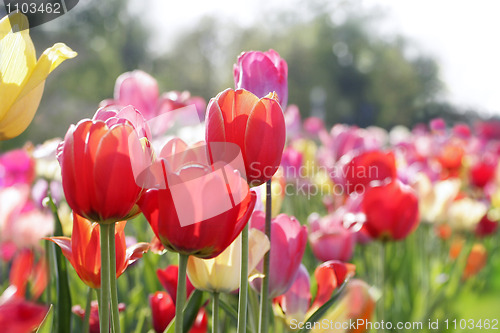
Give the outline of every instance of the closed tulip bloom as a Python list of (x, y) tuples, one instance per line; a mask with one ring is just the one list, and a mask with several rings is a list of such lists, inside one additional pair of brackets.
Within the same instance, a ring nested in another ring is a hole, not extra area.
[(365, 152), (353, 157), (349, 160), (348, 155), (344, 155), (343, 160), (340, 161), (341, 167), (340, 172), (334, 174), (335, 179), (334, 180), (343, 186), (345, 192), (349, 194), (353, 192), (364, 192), (366, 188), (375, 182), (382, 183), (396, 179), (397, 175), (395, 156), (393, 152), (389, 152), (385, 153), (381, 151), (376, 150)]
[[(149, 296), (149, 303), (150, 303), (153, 326), (156, 333), (163, 333), (169, 324), (175, 316), (175, 303), (167, 292), (162, 291), (158, 291)], [(187, 333), (206, 333), (208, 325), (208, 320), (205, 309), (201, 308), (198, 313), (196, 318), (191, 328)]]
[(91, 120), (87, 119), (80, 121), (76, 126), (72, 125), (67, 132), (58, 157), (61, 167), (63, 188), (68, 205), (79, 215), (96, 222), (103, 223), (110, 223), (125, 220), (139, 213), (137, 202), (142, 191), (137, 182), (137, 171), (142, 164), (147, 165), (151, 155), (142, 148), (142, 143), (139, 136), (139, 130), (134, 127), (130, 121), (124, 120), (118, 121), (115, 116), (104, 120), (97, 119)]
[(314, 272), (315, 277), (318, 286), (316, 296), (312, 305), (308, 312), (308, 317), (331, 298), (335, 290), (341, 286), (345, 281), (348, 278), (354, 275), (355, 271), (355, 267), (353, 264), (345, 263), (335, 260), (331, 260), (319, 265)]
[[(240, 281), (239, 275), (241, 263), (241, 236), (239, 236), (229, 247), (216, 257), (211, 259), (201, 259), (191, 256), (188, 260), (187, 273), (194, 286), (198, 289), (213, 292), (220, 292), (229, 293), (238, 289)], [(268, 238), (259, 230), (253, 229), (249, 231), (249, 248), (248, 269), (249, 275), (253, 272), (257, 265), (262, 259), (265, 253), (269, 250), (270, 244)]]
[(153, 294), (149, 296), (149, 301), (152, 312), (151, 314), (152, 316), (153, 327), (156, 333), (163, 332), (170, 322), (171, 322), (175, 315), (175, 304), (171, 297), (167, 292), (163, 291), (158, 291)]
[(250, 92), (243, 89), (234, 90), (228, 89), (219, 94), (208, 103), (206, 119), (206, 143), (221, 142), (230, 142), (238, 145), (241, 151), (244, 162), (247, 182), (253, 186), (257, 186), (271, 179), (280, 164), (286, 137), (286, 131), (283, 113), (275, 94), (266, 95), (266, 97), (259, 98)]
[(320, 218), (318, 214), (314, 213), (309, 216), (308, 221), (310, 226), (309, 239), (313, 252), (316, 258), (321, 261), (335, 260), (348, 261), (352, 256), (356, 239), (356, 234), (352, 231), (346, 228), (343, 224), (343, 219), (346, 214), (352, 214), (342, 207), (333, 212), (333, 214)]
[[(73, 266), (81, 280), (91, 288), (100, 288), (101, 282), (101, 268), (100, 245), (99, 239), (100, 233), (99, 223), (93, 223), (73, 213), (73, 230), (71, 238), (65, 237), (51, 237), (46, 239), (51, 241), (60, 246), (63, 254)], [(127, 249), (126, 247), (124, 230), (126, 222), (121, 222), (116, 224), (115, 233), (116, 255), (116, 276), (119, 277), (130, 264), (142, 257), (142, 254), (148, 250), (149, 244), (145, 243), (138, 243)]]
[(256, 196), (239, 173), (229, 165), (223, 164), (207, 164), (206, 149), (203, 145), (188, 149), (185, 143), (178, 139), (172, 144), (167, 144), (162, 150), (157, 160), (151, 168), (154, 179), (158, 186), (150, 189), (143, 194), (139, 204), (141, 209), (153, 230), (166, 249), (186, 255), (192, 255), (206, 259), (215, 257), (227, 248), (236, 238), (248, 221), (256, 201)]
[(452, 202), (447, 212), (448, 223), (453, 230), (468, 231), (474, 231), (479, 223), (483, 217), (488, 211), (488, 206), (484, 202), (474, 199), (470, 197), (465, 197), (460, 199), (459, 199)]
[(245, 89), (251, 92), (261, 98), (272, 92), (277, 92), (281, 106), (285, 110), (288, 99), (288, 67), (286, 61), (280, 57), (279, 53), (271, 49), (266, 52), (257, 51), (243, 52), (238, 58), (237, 63), (233, 67), (235, 87)]
[(275, 300), (279, 305), (288, 323), (290, 324), (291, 320), (295, 320), (299, 322), (303, 321), (306, 317), (311, 302), (310, 281), (309, 273), (303, 264), (301, 264), (295, 279), (289, 290), (284, 294), (276, 298)]
[(402, 184), (398, 179), (386, 185), (368, 188), (363, 198), (362, 209), (366, 216), (366, 220), (364, 227), (371, 237), (384, 240), (400, 240), (406, 237), (417, 228), (419, 222), (418, 199), (413, 189), (406, 185)]
[[(159, 280), (162, 285), (165, 289), (171, 296), (175, 304), (176, 300), (176, 293), (178, 282), (178, 265), (170, 265), (164, 269), (157, 269), (156, 273)], [(188, 298), (195, 289), (188, 277), (186, 280), (186, 294)]]
[(62, 43), (58, 43), (46, 50), (37, 61), (35, 48), (29, 34), (27, 17), (22, 14), (15, 13), (0, 19), (0, 140), (6, 140), (18, 136), (29, 126), (37, 110), (43, 93), (45, 80), (49, 74), (65, 60), (76, 56), (75, 52)]
[[(198, 96), (191, 96), (188, 91), (181, 92), (175, 91), (168, 92), (160, 95), (157, 80), (146, 72), (139, 70), (135, 70), (130, 72), (126, 72), (120, 75), (116, 80), (114, 90), (114, 98), (103, 100), (100, 104), (101, 107), (112, 106), (122, 106), (131, 105), (140, 111), (146, 120), (150, 120), (160, 115), (173, 110), (194, 104), (199, 114), (203, 114), (206, 106), (206, 101), (202, 98)], [(163, 120), (170, 120), (166, 116)]]
[(282, 312), (290, 326), (294, 323), (302, 322), (311, 316), (314, 312), (331, 298), (336, 290), (343, 284), (346, 279), (354, 274), (355, 269), (354, 265), (345, 263), (338, 261), (328, 261), (317, 267), (314, 274), (317, 285), (317, 290), (314, 302), (310, 305), (311, 301), (310, 282), (309, 274), (306, 269), (302, 264), (290, 289), (284, 294), (276, 298), (275, 301), (279, 307), (275, 307), (275, 311)]
[[(300, 225), (299, 221), (284, 214), (280, 214), (271, 221), (271, 242), (269, 284), (269, 295), (273, 298), (283, 294), (289, 289), (293, 282), (298, 271), (305, 249), (307, 241), (307, 228)], [(257, 211), (252, 215), (251, 227), (263, 231), (265, 226), (265, 215), (262, 211)], [(257, 278), (252, 281), (252, 286), (257, 290), (261, 290), (261, 278)], [(261, 270), (261, 266), (256, 269)]]

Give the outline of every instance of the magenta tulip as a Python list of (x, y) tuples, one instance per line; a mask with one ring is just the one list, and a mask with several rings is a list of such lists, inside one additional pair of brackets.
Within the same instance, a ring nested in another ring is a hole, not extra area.
[(288, 84), (287, 80), (288, 74), (288, 67), (286, 61), (275, 51), (271, 49), (266, 52), (254, 51), (244, 52), (238, 57), (237, 64), (234, 65), (234, 77), (235, 87), (245, 89), (251, 92), (261, 98), (273, 92), (277, 93), (282, 108), (285, 109), (288, 101)]
[[(284, 214), (280, 214), (271, 221), (271, 239), (270, 262), (269, 285), (269, 295), (273, 298), (283, 294), (289, 289), (292, 284), (299, 269), (300, 265), (305, 249), (307, 241), (307, 228), (300, 225), (299, 221)], [(251, 224), (251, 228), (255, 228), (264, 231), (265, 221), (265, 214), (261, 211), (257, 211), (252, 215)], [(261, 284), (262, 278), (252, 280), (252, 287), (257, 290), (261, 290)], [(262, 267), (262, 263), (258, 265)]]

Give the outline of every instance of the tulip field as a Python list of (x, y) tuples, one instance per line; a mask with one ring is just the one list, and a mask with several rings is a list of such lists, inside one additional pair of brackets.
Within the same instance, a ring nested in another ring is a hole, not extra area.
[[(500, 247), (498, 225), (500, 218), (500, 122), (448, 123), (440, 118), (409, 128), (399, 126), (389, 129), (341, 124), (327, 125), (319, 117), (303, 117), (288, 92), (288, 64), (277, 51), (244, 51), (234, 62), (234, 87), (228, 87), (209, 100), (183, 92), (160, 92), (154, 75), (139, 69), (121, 74), (115, 81), (114, 94), (91, 110), (82, 110), (82, 119), (62, 129), (61, 137), (8, 150), (0, 148), (0, 329), (1, 333), (48, 332), (203, 333), (334, 332), (494, 332), (500, 329)], [(25, 15), (15, 13), (0, 20), (0, 143), (27, 131), (40, 103), (49, 74), (78, 59), (77, 53), (63, 43), (56, 43), (37, 58)]]

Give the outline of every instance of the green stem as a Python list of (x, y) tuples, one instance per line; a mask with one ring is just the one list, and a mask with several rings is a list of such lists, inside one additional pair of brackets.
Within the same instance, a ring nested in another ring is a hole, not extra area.
[(86, 303), (85, 308), (85, 314), (83, 320), (83, 327), (82, 332), (84, 333), (88, 333), (89, 331), (89, 323), (91, 308), (91, 302), (92, 298), (93, 288), (89, 287), (87, 293)]
[(101, 281), (100, 296), (101, 300), (100, 317), (100, 332), (107, 333), (109, 332), (110, 322), (109, 299), (110, 299), (110, 279), (109, 281), (110, 271), (109, 234), (113, 225), (109, 224), (100, 224), (100, 233), (101, 255)]
[[(48, 269), (49, 277), (45, 293), (46, 295), (46, 305), (49, 306), (52, 304), (52, 280), (54, 276), (56, 269), (54, 269), (54, 262), (53, 257), (54, 255), (52, 245), (53, 243), (49, 242), (45, 242), (44, 246), (45, 248), (45, 255)], [(2, 279), (3, 282), (7, 279)], [(4, 271), (3, 269), (2, 272)]]
[(239, 311), (238, 313), (237, 332), (242, 333), (246, 331), (247, 323), (247, 309), (248, 287), (248, 258), (249, 254), (248, 243), (248, 223), (244, 228), (242, 232), (241, 245), (241, 259), (240, 282), (239, 304), (238, 307)]
[[(385, 320), (385, 296), (386, 291), (385, 284), (385, 261), (386, 251), (385, 242), (381, 241), (377, 243), (379, 250), (379, 270), (378, 274), (379, 282), (379, 286), (381, 293), (380, 299), (378, 300), (377, 313), (377, 321), (382, 322), (380, 321)], [(379, 332), (383, 332), (382, 328)]]
[[(55, 311), (54, 332), (62, 333), (71, 332), (71, 295), (69, 287), (69, 279), (66, 260), (63, 255), (61, 248), (52, 243), (53, 253), (55, 255), (56, 273), (56, 287), (57, 299), (55, 307)], [(47, 206), (51, 209), (55, 222), (54, 227), (54, 236), (63, 236), (62, 224), (59, 217), (57, 208), (53, 200), (49, 191), (47, 194), (48, 196)]]
[(116, 333), (120, 333), (120, 326), (118, 304), (117, 288), (116, 279), (116, 258), (115, 235), (115, 222), (110, 225), (110, 231), (108, 235), (109, 239), (110, 259), (110, 268), (109, 273), (110, 285), (111, 307), (111, 315), (113, 330)]
[(175, 333), (183, 333), (183, 312), (186, 300), (186, 271), (187, 267), (188, 255), (183, 254), (179, 253), (178, 281), (177, 289), (177, 293), (175, 315)]
[[(268, 333), (268, 327), (269, 317), (268, 313), (269, 299), (269, 289), (268, 291), (269, 283), (270, 259), (270, 255), (271, 249), (265, 254), (264, 258), (263, 269), (264, 277), (262, 281), (261, 290), (260, 316), (259, 319), (259, 333)], [(266, 199), (265, 222), (265, 234), (271, 242), (271, 213), (272, 207), (271, 184), (271, 179), (266, 184)]]
[(212, 333), (218, 333), (219, 331), (219, 295), (218, 291), (213, 293), (212, 314)]

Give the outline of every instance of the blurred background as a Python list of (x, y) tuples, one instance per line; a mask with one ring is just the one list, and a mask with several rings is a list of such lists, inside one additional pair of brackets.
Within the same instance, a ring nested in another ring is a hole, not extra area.
[(303, 116), (313, 115), (323, 118), (328, 125), (340, 122), (362, 126), (376, 125), (388, 129), (396, 125), (412, 126), (438, 116), (450, 123), (459, 122), (471, 123), (497, 115), (500, 110), (500, 94), (495, 93), (495, 81), (500, 73), (500, 48), (495, 44), (494, 34), (500, 27), (494, 20), (496, 3), (484, 0), (474, 1), (474, 6), (450, 1), (412, 1), (380, 0), (330, 1), (260, 0), (248, 3), (225, 0), (206, 2), (187, 0), (180, 2), (157, 0), (81, 0), (76, 7), (60, 18), (32, 29), (31, 34), (39, 54), (55, 42), (62, 41), (79, 53), (78, 57), (65, 63), (48, 79), (43, 99), (34, 121), (25, 133), (16, 139), (1, 144), (4, 149), (21, 146), (27, 141), (38, 143), (55, 136), (63, 136), (70, 124), (93, 114), (101, 100), (112, 97), (115, 79), (123, 72), (138, 69), (151, 73), (159, 82), (161, 91), (187, 90), (208, 100), (227, 87), (233, 87), (232, 66), (241, 51), (275, 49), (287, 60), (289, 67), (289, 104), (297, 104)]

